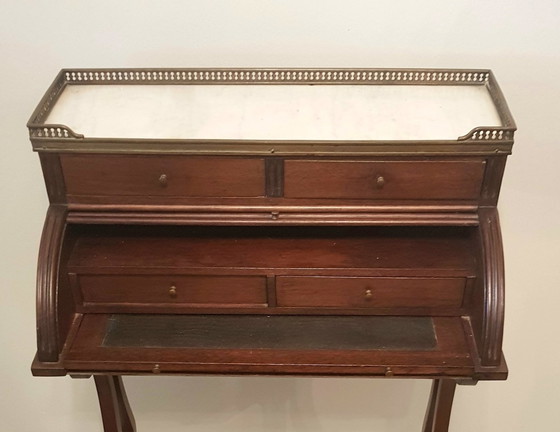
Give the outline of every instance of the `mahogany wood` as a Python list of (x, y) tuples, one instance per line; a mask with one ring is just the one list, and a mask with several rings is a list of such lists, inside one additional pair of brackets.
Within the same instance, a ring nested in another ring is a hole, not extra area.
[(135, 432), (136, 428), (135, 421), (129, 404), (121, 377), (113, 375), (95, 375), (94, 378), (98, 395), (104, 429), (105, 432)]
[(174, 304), (241, 307), (253, 305), (266, 306), (266, 278), (261, 276), (242, 276), (150, 275), (86, 275), (79, 275), (77, 279), (84, 303), (129, 303), (133, 301), (137, 303), (155, 303)]
[(358, 269), (367, 269), (371, 272), (380, 272), (384, 269), (414, 269), (423, 274), (429, 271), (432, 276), (451, 273), (465, 275), (473, 274), (475, 262), (471, 252), (472, 241), (469, 227), (225, 227), (88, 226), (83, 229), (68, 264), (70, 270), (76, 272), (90, 268), (100, 269), (121, 267), (136, 268), (188, 269), (217, 268), (242, 269), (296, 269), (316, 271), (320, 269), (338, 269), (343, 272)]
[(67, 208), (61, 205), (51, 205), (48, 210), (42, 234), (38, 260), (37, 279), (37, 328), (38, 360), (45, 362), (56, 362), (65, 341), (60, 336), (59, 320), (65, 316), (59, 317), (57, 301), (59, 288), (59, 264), (64, 236), (66, 228), (66, 218)]
[(68, 374), (68, 372), (60, 360), (56, 362), (46, 362), (38, 360), (38, 352), (34, 358), (31, 367), (31, 369), (33, 376), (64, 376)]
[(352, 213), (338, 208), (336, 212), (326, 212), (324, 208), (317, 207), (313, 209), (309, 209), (304, 213), (291, 210), (285, 211), (281, 208), (275, 209), (258, 209), (252, 212), (239, 212), (233, 213), (225, 211), (201, 212), (192, 213), (186, 212), (176, 212), (169, 213), (148, 211), (157, 209), (152, 208), (144, 210), (138, 208), (131, 211), (105, 211), (99, 208), (97, 212), (77, 210), (69, 213), (68, 222), (83, 224), (110, 224), (177, 225), (203, 225), (220, 226), (231, 225), (235, 226), (248, 225), (304, 225), (377, 226), (465, 226), (478, 225), (478, 217), (471, 213), (461, 213), (464, 209), (456, 209), (459, 213), (437, 213), (435, 208), (433, 213), (378, 213), (384, 209), (369, 213)]
[(502, 180), (505, 169), (506, 161), (506, 156), (496, 156), (487, 158), (487, 166), (482, 191), (480, 205), (483, 206), (496, 206), (499, 195)]
[[(28, 122), (33, 148), (39, 152), (50, 204), (41, 240), (37, 278), (37, 354), (31, 369), (35, 375), (95, 376), (105, 432), (132, 432), (136, 429), (119, 374), (251, 374), (433, 378), (434, 382), (423, 432), (447, 432), (456, 384), (507, 378), (508, 369), (501, 351), (504, 314), (504, 267), (501, 237), (496, 207), (506, 162), (512, 148), (515, 125), (494, 77), (490, 71), (382, 70), (243, 70), (142, 69), (136, 70), (62, 70)], [(456, 140), (410, 141), (399, 142), (166, 140), (85, 137), (65, 126), (43, 124), (67, 85), (144, 84), (241, 84), (480, 85), (486, 88), (504, 125), (495, 127), (477, 126)], [(367, 344), (353, 346), (360, 334), (367, 336)]]
[(269, 157), (265, 159), (266, 179), (266, 195), (269, 197), (283, 197), (283, 190), (284, 186), (283, 182), (284, 174), (284, 160), (279, 158), (273, 157)]
[(482, 249), (484, 288), (484, 300), (481, 324), (481, 345), (480, 349), (481, 363), (486, 366), (491, 365), (495, 366), (500, 364), (502, 355), (501, 349), (503, 336), (505, 287), (504, 274), (504, 259), (501, 233), (497, 208), (480, 208), (479, 213), (481, 221), (480, 230)]
[[(334, 344), (332, 349), (313, 350), (280, 348), (276, 349), (238, 349), (227, 347), (216, 349), (170, 347), (114, 346), (103, 346), (111, 315), (99, 314), (86, 314), (66, 356), (65, 366), (72, 372), (88, 373), (94, 370), (116, 373), (150, 373), (157, 363), (160, 373), (222, 373), (249, 374), (253, 373), (323, 375), (385, 375), (389, 366), (394, 376), (410, 376), (421, 377), (441, 375), (455, 377), (470, 377), (473, 373), (471, 355), (463, 330), (461, 319), (457, 317), (433, 317), (434, 328), (438, 345), (436, 350), (421, 351), (401, 350), (339, 350)], [(145, 323), (149, 326), (150, 315), (145, 315)], [(330, 334), (324, 334), (325, 340), (329, 340)]]
[(308, 307), (346, 307), (351, 308), (404, 307), (453, 307), (458, 308), (462, 306), (465, 284), (465, 278), (369, 278), (359, 277), (355, 278), (325, 277), (279, 276), (277, 287), (277, 301), (279, 306)]
[(182, 156), (108, 155), (93, 155), (63, 154), (60, 158), (70, 202), (79, 202), (82, 196), (99, 196), (101, 201), (106, 196), (140, 196), (144, 200), (146, 196), (165, 197), (165, 201), (173, 203), (172, 197), (246, 197), (263, 196), (265, 192), (264, 162), (261, 158), (186, 157)]
[(476, 199), (480, 193), (485, 164), (484, 160), (452, 161), (447, 160), (431, 161), (377, 161), (373, 162), (328, 160), (287, 160), (285, 166), (284, 194), (289, 198), (336, 198), (381, 199)]
[(55, 204), (62, 204), (66, 202), (66, 189), (60, 163), (60, 158), (58, 154), (45, 153), (39, 155), (43, 172), (46, 187), (50, 203)]
[(267, 284), (266, 282), (267, 294), (267, 300), (269, 308), (267, 311), (271, 308), (276, 308), (277, 306), (276, 283), (276, 276), (272, 274), (268, 274), (266, 278)]
[(456, 387), (456, 383), (454, 380), (446, 379), (434, 379), (432, 386), (431, 395), (424, 422), (423, 432), (448, 432), (453, 400)]

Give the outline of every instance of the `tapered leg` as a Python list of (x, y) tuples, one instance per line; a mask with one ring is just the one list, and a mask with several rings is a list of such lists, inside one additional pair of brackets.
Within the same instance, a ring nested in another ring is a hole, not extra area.
[(438, 384), (437, 386), (439, 380), (433, 380), (432, 387), (428, 404), (424, 420), (423, 432), (432, 432), (434, 416), (435, 408), (437, 400), (437, 396), (438, 392), (437, 393)]
[(121, 376), (115, 375), (95, 375), (94, 378), (98, 395), (104, 429), (104, 432), (135, 432), (136, 428), (134, 418), (125, 391)]
[(424, 422), (423, 432), (447, 432), (448, 430), (452, 406), (456, 385), (455, 380), (445, 379), (437, 379), (433, 381), (429, 404), (428, 405)]

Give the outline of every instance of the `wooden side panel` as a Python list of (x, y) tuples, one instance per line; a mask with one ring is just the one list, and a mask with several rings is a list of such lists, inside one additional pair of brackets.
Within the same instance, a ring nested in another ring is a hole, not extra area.
[(487, 166), (482, 191), (481, 202), (481, 206), (496, 206), (498, 199), (503, 175), (505, 168), (507, 156), (496, 156), (487, 158)]
[(39, 153), (42, 168), (50, 204), (61, 204), (66, 202), (66, 189), (60, 161), (60, 156), (55, 153)]
[(76, 303), (73, 290), (68, 275), (67, 268), (67, 264), (72, 252), (76, 239), (74, 226), (66, 221), (66, 229), (64, 234), (62, 247), (59, 261), (57, 295), (57, 313), (60, 347), (63, 348), (66, 340), (69, 336), (70, 329), (76, 315)]

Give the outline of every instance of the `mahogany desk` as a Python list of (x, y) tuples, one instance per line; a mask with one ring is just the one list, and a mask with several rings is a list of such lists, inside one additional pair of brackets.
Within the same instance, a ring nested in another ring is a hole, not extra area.
[(507, 156), (511, 153), (515, 125), (493, 74), (487, 70), (456, 70), (118, 69), (112, 70), (62, 70), (35, 110), (28, 125), (34, 150), (39, 152), (50, 202), (40, 247), (37, 286), (38, 351), (32, 367), (34, 375), (95, 376), (105, 432), (136, 430), (120, 376), (124, 374), (251, 374), (323, 376), (408, 377), (434, 380), (423, 432), (447, 431), (456, 383), (506, 379), (507, 369), (501, 350), (504, 312), (504, 264), (496, 204)]

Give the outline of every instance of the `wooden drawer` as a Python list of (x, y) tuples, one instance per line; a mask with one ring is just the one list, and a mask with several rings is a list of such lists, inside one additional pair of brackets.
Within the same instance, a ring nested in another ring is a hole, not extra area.
[(430, 308), (461, 307), (463, 301), (466, 279), (462, 278), (396, 278), (374, 277), (307, 277), (288, 276), (277, 278), (276, 291), (278, 306), (289, 307), (327, 307), (350, 308), (377, 308), (392, 307), (399, 308), (426, 307)]
[(284, 168), (285, 175), (284, 188), (284, 196), (288, 198), (336, 198), (359, 199), (413, 199), (417, 200), (428, 199), (477, 199), (480, 193), (485, 167), (484, 160), (469, 160), (451, 161), (447, 160), (429, 161), (349, 161), (331, 160), (327, 161), (309, 160), (286, 160)]
[(267, 301), (266, 286), (266, 278), (261, 276), (157, 275), (70, 275), (85, 304), (99, 303), (110, 304), (122, 303), (133, 304), (178, 304), (198, 306), (227, 307), (249, 305), (266, 305)]
[(247, 158), (168, 156), (148, 156), (63, 154), (60, 158), (67, 194), (79, 196), (145, 196), (147, 201), (152, 197), (252, 197), (263, 196), (265, 192), (265, 184), (264, 163), (263, 159)]

